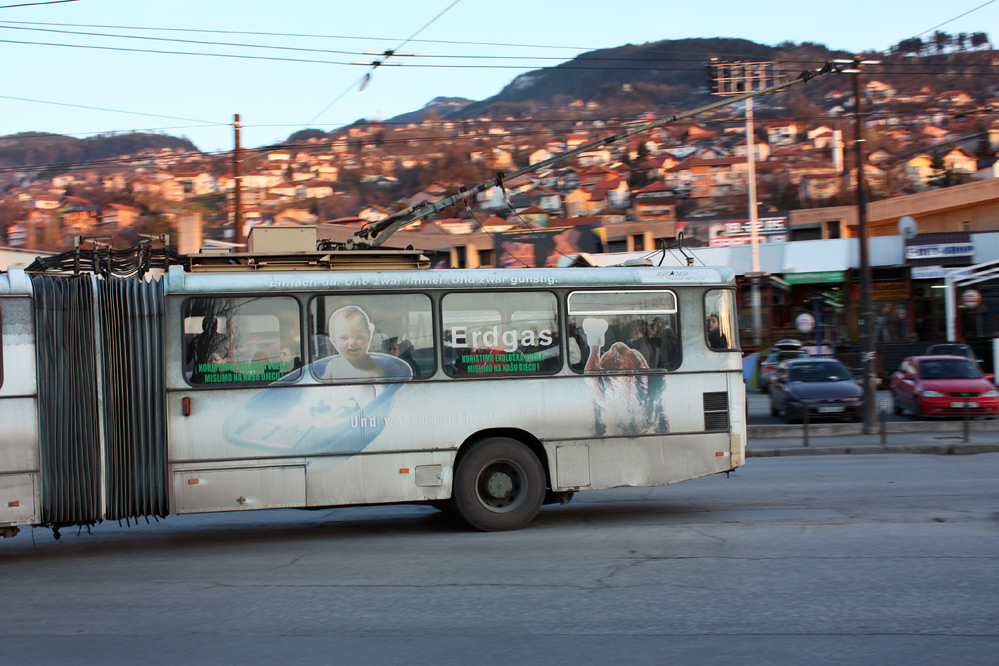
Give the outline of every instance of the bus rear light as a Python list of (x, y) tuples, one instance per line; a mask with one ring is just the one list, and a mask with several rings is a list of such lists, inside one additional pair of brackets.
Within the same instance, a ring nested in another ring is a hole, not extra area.
[(717, 451), (715, 454), (716, 457), (723, 457), (728, 454), (724, 451)]
[(184, 397), (182, 400), (182, 412), (185, 417), (191, 415), (191, 404), (190, 397)]
[(188, 480), (188, 484), (191, 485), (197, 485), (200, 483), (200, 479), (194, 478)]
[(21, 505), (19, 501), (10, 501), (12, 502), (8, 502), (8, 507), (11, 508), (17, 508)]

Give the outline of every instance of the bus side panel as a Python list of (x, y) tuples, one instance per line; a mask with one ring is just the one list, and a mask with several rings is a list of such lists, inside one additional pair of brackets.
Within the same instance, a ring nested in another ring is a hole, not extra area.
[(728, 455), (730, 440), (728, 433), (674, 434), (666, 437), (620, 438), (546, 444), (549, 459), (555, 461), (552, 483), (556, 491), (572, 490), (659, 486), (725, 471), (731, 468)]
[(451, 471), (454, 459), (454, 451), (431, 451), (358, 455), (347, 458), (315, 458), (310, 460), (306, 476), (309, 506), (323, 506), (359, 503), (380, 503), (440, 500), (447, 499), (451, 493)]

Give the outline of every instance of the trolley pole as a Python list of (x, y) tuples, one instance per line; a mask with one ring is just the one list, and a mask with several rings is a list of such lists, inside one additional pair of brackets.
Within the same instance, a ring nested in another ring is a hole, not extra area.
[(853, 74), (853, 82), (855, 106), (855, 142), (858, 225), (858, 233), (860, 248), (860, 296), (859, 329), (864, 377), (864, 406), (863, 434), (873, 433), (877, 422), (876, 398), (877, 384), (876, 368), (877, 362), (873, 331), (874, 320), (871, 293), (872, 282), (868, 246), (868, 229), (864, 164), (862, 99), (860, 74), (862, 64), (879, 64), (880, 61), (868, 61), (857, 58), (851, 61), (844, 61), (852, 64), (852, 68), (841, 71)]
[(242, 199), (241, 184), (241, 155), (240, 134), (241, 126), (239, 114), (234, 114), (234, 131), (233, 171), (234, 179), (234, 213), (233, 217), (234, 229), (234, 243), (245, 243), (243, 228)]

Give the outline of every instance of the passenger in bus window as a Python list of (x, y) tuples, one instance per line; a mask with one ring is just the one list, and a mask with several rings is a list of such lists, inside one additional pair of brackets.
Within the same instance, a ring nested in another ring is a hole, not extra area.
[(384, 342), (383, 349), (385, 352), (402, 360), (409, 364), (414, 373), (419, 373), (419, 367), (412, 355), (413, 345), (409, 340), (405, 339), (401, 340), (397, 337), (391, 337)]
[(718, 349), (727, 349), (729, 346), (726, 336), (721, 332), (719, 318), (717, 314), (713, 313), (708, 315), (707, 320), (708, 343), (711, 348)]
[(217, 364), (226, 362), (228, 358), (228, 338), (218, 331), (218, 319), (213, 316), (204, 316), (202, 320), (202, 331), (190, 341), (187, 352), (188, 359), (193, 361), (192, 381), (198, 382), (202, 381), (203, 371), (201, 366), (208, 364)]
[(628, 345), (633, 349), (642, 354), (646, 361), (648, 367), (656, 367), (654, 360), (654, 347), (648, 336), (648, 324), (645, 319), (638, 318), (632, 321), (630, 327)]
[(394, 377), (412, 377), (412, 367), (388, 354), (373, 354), (369, 353), (375, 333), (375, 327), (365, 311), (356, 306), (346, 306), (335, 311), (329, 318), (329, 335), (333, 346), (337, 353), (330, 358), (322, 375), (323, 379), (336, 380)]

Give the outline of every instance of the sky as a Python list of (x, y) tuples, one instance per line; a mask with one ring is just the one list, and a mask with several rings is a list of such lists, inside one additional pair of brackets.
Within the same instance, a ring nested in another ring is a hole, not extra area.
[[(883, 50), (913, 35), (926, 39), (936, 28), (952, 34), (982, 32), (999, 42), (999, 0), (870, 1), (861, 5), (810, 2), (715, 0), (711, 2), (571, 0), (489, 2), (485, 0), (361, 1), (158, 0), (0, 0), (0, 136), (34, 130), (83, 137), (110, 132), (157, 131), (189, 138), (203, 151), (232, 150), (234, 114), (241, 114), (243, 147), (257, 147), (281, 141), (294, 131), (311, 126), (329, 131), (361, 118), (384, 119), (420, 108), (439, 95), (480, 100), (495, 94), (520, 73), (562, 62), (589, 50), (669, 39), (737, 37), (765, 44), (810, 41), (853, 52)], [(387, 50), (410, 54), (385, 59), (400, 66), (370, 67)], [(184, 55), (179, 52), (236, 56)], [(362, 91), (362, 77), (371, 74)]]

